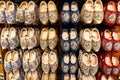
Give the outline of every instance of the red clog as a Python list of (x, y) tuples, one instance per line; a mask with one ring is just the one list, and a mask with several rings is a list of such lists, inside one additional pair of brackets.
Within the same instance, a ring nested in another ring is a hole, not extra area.
[(109, 53), (108, 53), (104, 55), (102, 63), (102, 70), (108, 77), (110, 75), (112, 70), (112, 66), (111, 57)]
[(109, 1), (105, 7), (104, 12), (104, 17), (106, 24), (108, 24), (110, 26), (114, 25), (116, 21), (117, 13), (116, 5), (114, 1)]
[(101, 32), (102, 45), (102, 48), (107, 52), (111, 52), (112, 51), (113, 41), (112, 36), (112, 32), (109, 30), (107, 29), (103, 32)]
[(120, 31), (119, 33), (118, 29), (114, 29), (112, 34), (113, 40), (113, 51), (118, 52), (120, 51)]
[(115, 77), (116, 76), (119, 74), (120, 66), (120, 64), (119, 59), (117, 55), (113, 54), (112, 57), (112, 64), (113, 66), (112, 73)]

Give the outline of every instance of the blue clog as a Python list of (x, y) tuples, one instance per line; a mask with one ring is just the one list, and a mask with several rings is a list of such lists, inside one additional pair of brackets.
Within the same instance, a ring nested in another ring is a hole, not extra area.
[(61, 19), (64, 25), (65, 23), (65, 25), (69, 24), (70, 20), (70, 7), (68, 2), (64, 2), (63, 7), (61, 13)]
[(77, 2), (73, 1), (71, 3), (71, 22), (75, 25), (77, 25), (80, 19), (79, 9), (78, 6)]
[(76, 54), (74, 53), (70, 53), (70, 73), (75, 74), (77, 71), (78, 66)]
[(79, 44), (78, 34), (76, 29), (75, 28), (71, 28), (70, 31), (70, 47), (72, 52), (76, 52), (78, 50)]
[(69, 69), (69, 54), (67, 53), (62, 53), (62, 60), (61, 64), (62, 72), (64, 73), (68, 73)]
[(63, 29), (61, 39), (61, 47), (64, 52), (69, 52), (70, 48), (70, 43), (69, 45), (70, 40), (69, 42), (69, 36), (68, 29)]

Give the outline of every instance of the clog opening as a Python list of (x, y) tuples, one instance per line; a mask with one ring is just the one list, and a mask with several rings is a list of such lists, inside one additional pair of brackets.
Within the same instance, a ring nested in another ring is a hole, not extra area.
[(7, 7), (7, 11), (12, 11), (14, 8), (14, 4), (11, 2), (9, 2)]
[(95, 40), (99, 40), (100, 36), (99, 38), (99, 32), (98, 31), (94, 29), (92, 32), (93, 39)]
[(15, 28), (10, 28), (10, 36), (8, 37), (13, 38), (17, 36), (16, 33), (16, 32)]
[(76, 2), (72, 2), (71, 9), (71, 10), (75, 11), (78, 10), (78, 7)]
[(119, 64), (119, 59), (116, 57), (112, 57), (112, 63), (114, 66), (118, 66)]
[(21, 34), (21, 38), (25, 38), (27, 33), (27, 30), (23, 29), (22, 28)]
[(71, 55), (71, 63), (74, 64), (77, 62), (77, 59), (75, 55)]
[(107, 30), (105, 30), (104, 35), (106, 39), (111, 40), (112, 38), (112, 36), (111, 33), (112, 35), (111, 31)]
[(49, 54), (47, 53), (43, 53), (42, 59), (42, 63), (48, 64), (49, 62)]
[(8, 51), (5, 57), (5, 61), (7, 62), (11, 61), (11, 53), (9, 52)]
[(27, 61), (29, 58), (29, 52), (27, 50), (24, 54), (23, 59), (25, 61)]
[(111, 2), (108, 3), (108, 9), (112, 11), (115, 11), (116, 10), (115, 3), (111, 1)]
[(50, 64), (54, 64), (56, 61), (57, 60), (56, 55), (54, 52), (50, 52), (49, 59), (50, 57), (49, 62), (50, 60)]
[(108, 57), (105, 57), (105, 62), (108, 66), (112, 66), (111, 60), (110, 57), (106, 56)]
[(77, 36), (77, 32), (74, 30), (73, 29), (70, 33), (70, 39), (75, 39)]
[(97, 57), (95, 55), (91, 55), (90, 59), (91, 65), (96, 65), (97, 63)]
[(17, 61), (19, 57), (18, 52), (17, 51), (13, 51), (13, 55), (12, 58), (13, 56), (13, 61)]
[(41, 38), (45, 40), (48, 38), (48, 31), (45, 27), (41, 32)]
[(51, 28), (49, 31), (49, 39), (54, 39), (56, 37), (56, 33), (54, 29), (55, 28)]
[(25, 10), (27, 8), (27, 4), (28, 3), (24, 2), (20, 5), (20, 9)]
[(93, 11), (93, 1), (92, 0), (88, 0), (85, 5), (86, 9), (90, 11)]
[(36, 53), (33, 49), (30, 53), (30, 60), (31, 62), (35, 61), (36, 57)]
[(63, 57), (65, 63), (68, 64), (69, 62), (69, 55), (64, 55), (64, 59)]
[(114, 31), (113, 34), (113, 39), (116, 40), (120, 40), (120, 32), (118, 32)]
[(82, 62), (87, 66), (89, 66), (90, 65), (89, 56), (87, 53), (84, 53), (82, 58)]
[(31, 37), (35, 36), (34, 32), (35, 32), (33, 28), (29, 28), (28, 31), (28, 36)]
[(40, 4), (40, 11), (46, 12), (47, 10), (47, 5), (45, 1), (42, 1)]
[(49, 11), (55, 11), (56, 10), (56, 6), (54, 2), (53, 1), (49, 1), (48, 6)]
[(32, 2), (30, 2), (28, 6), (28, 9), (32, 11), (34, 10), (34, 5), (36, 5)]
[(64, 77), (64, 80), (69, 80), (69, 75), (67, 73)]
[(66, 3), (63, 5), (63, 10), (67, 10), (68, 12), (69, 8), (69, 4), (67, 3)]
[(103, 7), (102, 2), (101, 2), (98, 0), (97, 2), (96, 0), (95, 7), (95, 11), (102, 11), (103, 9)]
[(62, 34), (62, 39), (64, 40), (68, 40), (69, 39), (69, 35), (67, 31), (64, 31)]
[(21, 76), (20, 75), (19, 71), (15, 71), (14, 74), (14, 79), (17, 79)]
[(91, 41), (91, 31), (89, 29), (85, 29), (83, 35), (84, 39), (89, 40), (87, 41)]
[(3, 11), (5, 8), (5, 4), (6, 3), (2, 2), (0, 4), (0, 11)]
[(4, 28), (1, 33), (2, 33), (1, 36), (7, 38), (8, 36), (8, 29), (6, 28)]

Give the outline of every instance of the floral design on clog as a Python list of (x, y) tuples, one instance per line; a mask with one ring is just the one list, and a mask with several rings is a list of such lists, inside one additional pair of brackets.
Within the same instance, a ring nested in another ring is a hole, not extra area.
[(25, 12), (23, 10), (19, 9), (17, 9), (16, 16), (16, 21), (19, 22), (24, 22), (25, 21), (24, 17), (25, 19), (25, 14), (24, 16)]
[(50, 11), (49, 14), (49, 20), (54, 24), (58, 19), (58, 12), (56, 11)]
[(15, 11), (5, 11), (6, 15), (6, 20), (8, 24), (14, 24), (16, 20), (16, 15)]
[(102, 46), (105, 51), (111, 51), (112, 49), (113, 42), (112, 44), (112, 42), (105, 39), (103, 39), (102, 42)]
[(66, 24), (68, 24), (70, 21), (70, 12), (68, 11), (63, 11), (61, 14), (61, 18), (63, 23)]
[(117, 41), (113, 40), (113, 51), (118, 52), (120, 51), (120, 41)]
[(4, 63), (4, 68), (6, 72), (10, 72), (12, 69), (12, 67), (10, 63)]
[(6, 22), (5, 15), (5, 11), (0, 11), (0, 23), (5, 23)]
[(61, 42), (61, 46), (63, 50), (63, 51), (68, 52), (70, 49), (70, 45), (68, 41), (66, 41), (62, 40)]
[(79, 11), (74, 11), (76, 12), (72, 11), (71, 13), (72, 17), (71, 15), (71, 21), (73, 24), (77, 24), (79, 21), (80, 20)]
[(7, 39), (1, 39), (1, 43), (2, 49), (4, 49), (8, 48), (9, 44)]
[(48, 16), (47, 12), (40, 12), (40, 16), (39, 14), (40, 18), (40, 21), (43, 22), (48, 22)]
[(36, 20), (36, 14), (35, 13), (28, 10), (26, 10), (25, 13), (25, 24), (34, 24), (34, 23)]

